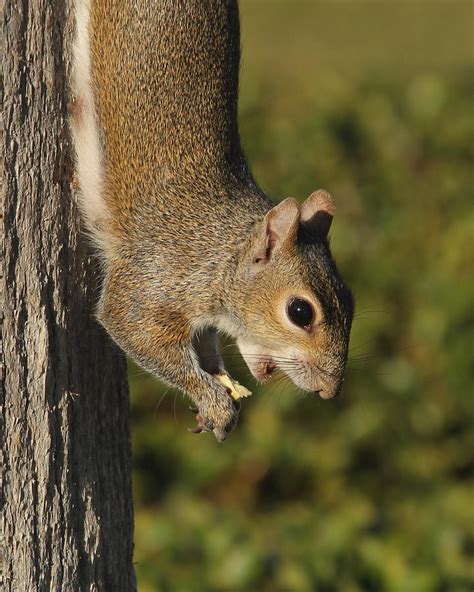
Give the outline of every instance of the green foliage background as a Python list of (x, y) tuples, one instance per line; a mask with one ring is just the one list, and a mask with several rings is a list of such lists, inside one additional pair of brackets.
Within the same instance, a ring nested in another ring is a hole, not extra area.
[(242, 2), (243, 49), (240, 114), (243, 143), (257, 179), (275, 200), (290, 195), (302, 200), (319, 186), (332, 192), (338, 208), (332, 231), (333, 254), (356, 295), (358, 309), (352, 336), (352, 354), (343, 395), (334, 402), (296, 396), (290, 384), (278, 380), (256, 389), (242, 363), (230, 350), (228, 368), (256, 393), (244, 403), (240, 422), (230, 439), (221, 446), (210, 436), (193, 436), (185, 428), (195, 422), (186, 401), (134, 367), (131, 372), (136, 523), (136, 568), (140, 592), (159, 591), (183, 592), (232, 590), (265, 591), (472, 591), (474, 587), (474, 470), (473, 335), (474, 135), (473, 4), (469, 2)]

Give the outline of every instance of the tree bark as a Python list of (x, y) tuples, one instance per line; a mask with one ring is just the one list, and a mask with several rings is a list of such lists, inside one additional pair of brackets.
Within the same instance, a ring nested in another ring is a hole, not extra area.
[(3, 345), (1, 453), (3, 501), (2, 590), (19, 592), (40, 591), (129, 591), (135, 589), (132, 561), (133, 531), (128, 391), (125, 359), (93, 318), (97, 266), (80, 231), (78, 213), (71, 188), (72, 162), (67, 113), (70, 44), (74, 28), (72, 4), (59, 0), (6, 0), (4, 4), (3, 91), (3, 202)]

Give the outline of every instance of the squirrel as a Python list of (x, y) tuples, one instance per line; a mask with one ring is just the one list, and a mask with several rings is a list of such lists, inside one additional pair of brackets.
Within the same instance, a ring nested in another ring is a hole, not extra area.
[(301, 206), (293, 197), (274, 204), (255, 183), (240, 143), (237, 116), (240, 34), (238, 6), (236, 0), (76, 0), (76, 30), (73, 65), (71, 124), (76, 156), (76, 172), (80, 191), (79, 204), (87, 232), (95, 243), (102, 265), (103, 277), (96, 317), (118, 345), (142, 367), (192, 398), (198, 416), (197, 432), (213, 432), (219, 442), (225, 439), (237, 422), (240, 406), (215, 376), (226, 373), (219, 351), (219, 333), (233, 337), (253, 376), (261, 381), (281, 369), (297, 387), (329, 399), (338, 393), (342, 385), (355, 299), (339, 274), (329, 249), (328, 233), (334, 213), (333, 199), (323, 189), (311, 194)]

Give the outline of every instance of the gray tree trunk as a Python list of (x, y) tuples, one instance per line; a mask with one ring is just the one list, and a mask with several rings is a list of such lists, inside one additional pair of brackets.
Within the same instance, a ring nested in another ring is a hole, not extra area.
[(3, 202), (3, 359), (0, 438), (2, 469), (3, 538), (0, 542), (3, 561), (1, 590), (19, 592), (42, 591), (129, 591), (135, 588), (132, 561), (133, 522), (130, 467), (129, 406), (125, 359), (92, 317), (96, 295), (94, 263), (79, 229), (78, 214), (71, 190), (72, 161), (66, 110), (68, 96), (69, 52), (74, 26), (71, 4), (60, 0), (6, 0), (3, 7)]

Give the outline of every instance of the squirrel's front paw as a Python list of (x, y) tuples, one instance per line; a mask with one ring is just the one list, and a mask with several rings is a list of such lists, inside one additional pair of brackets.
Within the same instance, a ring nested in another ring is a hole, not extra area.
[(237, 423), (240, 410), (240, 402), (233, 399), (230, 394), (228, 389), (220, 386), (213, 395), (203, 398), (199, 403), (197, 408), (190, 409), (197, 414), (196, 417), (198, 425), (195, 429), (189, 430), (194, 433), (213, 432), (218, 441), (224, 441)]

